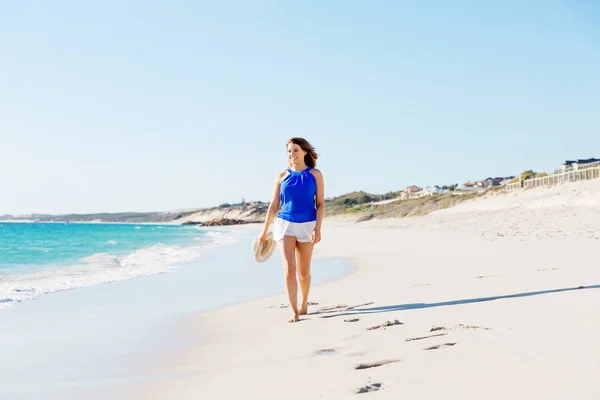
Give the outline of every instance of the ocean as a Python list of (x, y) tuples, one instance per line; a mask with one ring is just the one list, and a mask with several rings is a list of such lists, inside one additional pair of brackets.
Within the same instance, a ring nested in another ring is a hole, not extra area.
[[(153, 375), (151, 365), (160, 354), (166, 354), (189, 341), (203, 340), (181, 330), (182, 321), (190, 315), (262, 297), (285, 293), (283, 273), (278, 250), (266, 263), (256, 264), (250, 248), (261, 226), (211, 227), (163, 225), (31, 223), (0, 223), (0, 399), (120, 399), (120, 388), (162, 378)], [(314, 258), (312, 267), (313, 285), (319, 285), (347, 274), (352, 268), (349, 260), (332, 258)], [(282, 322), (289, 316), (282, 308)]]
[(161, 273), (177, 267), (177, 264), (199, 258), (208, 247), (221, 244), (222, 232), (194, 226), (162, 225), (53, 223), (0, 223), (0, 309), (10, 307), (16, 303), (37, 298), (44, 294), (67, 289)]

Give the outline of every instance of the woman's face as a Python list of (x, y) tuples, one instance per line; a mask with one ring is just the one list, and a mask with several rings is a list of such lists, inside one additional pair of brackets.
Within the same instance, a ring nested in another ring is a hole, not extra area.
[(300, 146), (294, 143), (290, 143), (287, 147), (288, 154), (288, 158), (293, 165), (295, 165), (302, 164), (304, 160), (304, 156), (308, 153), (307, 152), (303, 150)]

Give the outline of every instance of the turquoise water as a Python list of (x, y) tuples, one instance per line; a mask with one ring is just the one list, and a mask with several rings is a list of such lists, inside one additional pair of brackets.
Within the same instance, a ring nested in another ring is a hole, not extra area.
[[(164, 355), (177, 354), (203, 338), (202, 330), (188, 330), (191, 315), (201, 312), (275, 294), (282, 295), (272, 300), (268, 309), (258, 308), (254, 311), (259, 319), (266, 312), (278, 314), (284, 324), (290, 310), (279, 306), (286, 302), (283, 268), (278, 250), (267, 262), (259, 264), (253, 260), (252, 242), (262, 227), (256, 225), (232, 228), (224, 227), (209, 231), (200, 230), (201, 240), (196, 239), (192, 228), (181, 227), (181, 240), (186, 243), (188, 233), (192, 239), (191, 247), (197, 247), (201, 256), (197, 259), (180, 263), (180, 267), (165, 274), (156, 274), (138, 279), (124, 279), (108, 284), (99, 284), (73, 290), (65, 290), (42, 296), (38, 301), (27, 301), (0, 312), (0, 399), (88, 400), (137, 398), (124, 391), (128, 386), (163, 378), (155, 375), (155, 367), (170, 359)], [(349, 273), (351, 265), (344, 259), (314, 258), (311, 269), (313, 287)], [(56, 268), (60, 282), (67, 282), (77, 276), (66, 272), (79, 267)], [(136, 267), (93, 268), (105, 276), (110, 270), (138, 272), (144, 262)], [(122, 263), (148, 253), (148, 249), (125, 254), (118, 258)], [(168, 247), (177, 255), (188, 248), (171, 243)], [(319, 290), (313, 290), (311, 300), (319, 303)], [(31, 274), (17, 274), (32, 283)], [(50, 265), (42, 270), (54, 270)]]
[(219, 232), (192, 226), (162, 225), (41, 223), (0, 223), (0, 308), (5, 308), (17, 302), (38, 297), (44, 293), (101, 283), (121, 280), (139, 276), (166, 272), (177, 264), (200, 257), (206, 247), (219, 242)]
[(188, 245), (204, 233), (196, 228), (171, 225), (88, 224), (50, 223), (0, 223), (0, 272), (20, 271), (27, 266), (37, 266), (72, 263), (84, 257), (99, 253), (109, 253), (117, 255), (122, 255), (140, 248), (152, 246), (158, 243)]

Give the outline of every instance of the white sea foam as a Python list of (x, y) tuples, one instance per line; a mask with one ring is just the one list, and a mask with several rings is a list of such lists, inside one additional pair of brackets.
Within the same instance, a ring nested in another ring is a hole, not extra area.
[(203, 237), (199, 237), (198, 243), (191, 246), (171, 246), (160, 243), (151, 247), (140, 249), (124, 256), (118, 256), (108, 253), (98, 253), (79, 259), (75, 265), (67, 266), (48, 267), (41, 270), (21, 274), (0, 276), (0, 309), (7, 308), (21, 301), (36, 299), (44, 294), (69, 289), (129, 279), (144, 276), (164, 273), (179, 267), (181, 263), (200, 258), (208, 249), (237, 241), (236, 234), (228, 232), (209, 231)]

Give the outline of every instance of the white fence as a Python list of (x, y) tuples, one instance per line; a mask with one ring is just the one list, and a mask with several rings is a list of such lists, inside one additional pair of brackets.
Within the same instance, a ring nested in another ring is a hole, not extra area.
[(577, 169), (570, 169), (566, 171), (538, 178), (534, 178), (528, 179), (523, 182), (519, 182), (508, 184), (506, 186), (506, 190), (513, 190), (522, 187), (531, 188), (535, 187), (557, 185), (566, 182), (594, 179), (600, 178), (600, 163), (593, 163), (581, 166)]
[(596, 168), (600, 167), (600, 160), (596, 162), (588, 163), (580, 165), (578, 164), (573, 164), (567, 167), (565, 172), (582, 170), (587, 169)]
[(534, 187), (555, 185), (567, 182), (600, 178), (600, 166), (595, 168), (588, 168), (575, 170), (571, 170), (567, 172), (550, 175), (543, 177), (529, 179), (523, 182), (523, 187)]
[(505, 189), (508, 191), (520, 188), (521, 186), (522, 188), (522, 182), (516, 181), (518, 182), (510, 183), (509, 183), (505, 185)]

